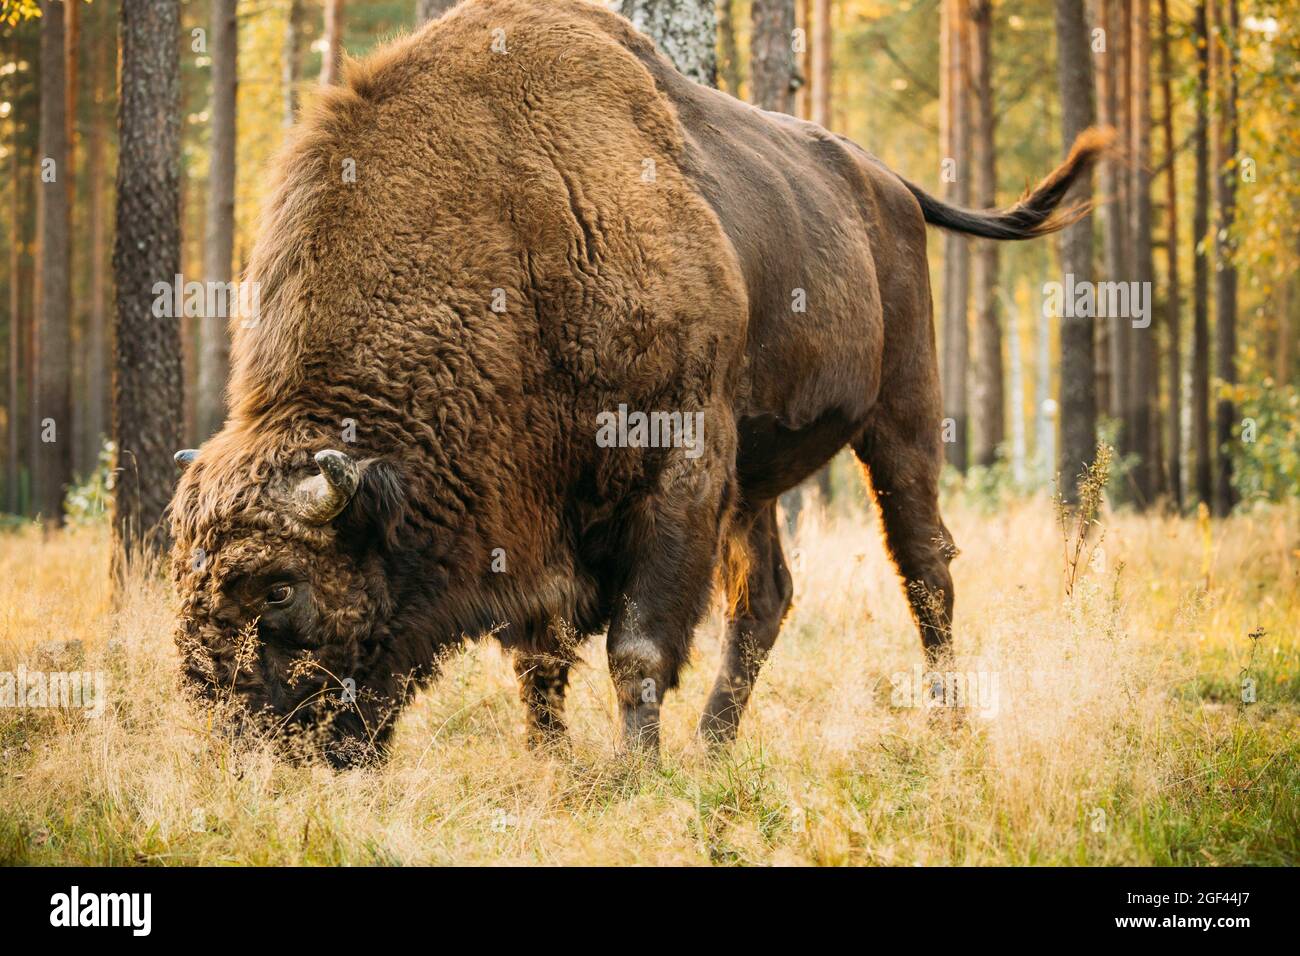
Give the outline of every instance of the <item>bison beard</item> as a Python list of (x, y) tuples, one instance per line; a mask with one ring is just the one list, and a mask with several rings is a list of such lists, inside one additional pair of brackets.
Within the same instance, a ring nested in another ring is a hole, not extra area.
[[(533, 742), (562, 735), (564, 690), (577, 643), (603, 630), (627, 742), (656, 752), (662, 696), (674, 687), (716, 579), (724, 581), (731, 610), (721, 669), (699, 727), (711, 742), (730, 741), (792, 598), (774, 512), (776, 498), (850, 444), (870, 476), (886, 535), (931, 658), (950, 643), (952, 540), (939, 515), (940, 406), (926, 252), (926, 222), (992, 238), (1026, 238), (1055, 230), (1082, 211), (1056, 208), (1106, 143), (1090, 132), (1068, 160), (1013, 209), (991, 214), (952, 209), (907, 183), (853, 143), (789, 116), (767, 113), (682, 78), (629, 23), (597, 6), (571, 0), (474, 0), (359, 63), (349, 63), (344, 84), (321, 91), (281, 154), (248, 277), (260, 285), (261, 316), (235, 329), (229, 422), (198, 452), (178, 455), (184, 470), (173, 504), (174, 576), (183, 605), (177, 640), (192, 684), (283, 734), (305, 730), (340, 765), (382, 749), (401, 705), (464, 638), (492, 632), (514, 655)], [(616, 448), (596, 441), (599, 416), (624, 406), (703, 422), (701, 449), (663, 442)]]

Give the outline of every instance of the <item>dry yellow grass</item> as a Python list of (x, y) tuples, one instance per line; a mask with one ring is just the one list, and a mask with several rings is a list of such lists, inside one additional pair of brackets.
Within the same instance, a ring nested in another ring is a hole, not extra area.
[[(1300, 507), (1262, 511), (1212, 525), (1157, 516), (1105, 515), (1103, 541), (1071, 598), (1065, 596), (1063, 547), (1050, 504), (1039, 499), (985, 511), (950, 503), (946, 515), (963, 553), (954, 564), (958, 614), (954, 669), (998, 680), (997, 712), (936, 720), (936, 712), (893, 705), (893, 678), (920, 665), (919, 643), (871, 516), (807, 514), (791, 552), (797, 599), (731, 753), (711, 760), (692, 735), (720, 652), (718, 615), (700, 629), (692, 667), (665, 707), (664, 760), (660, 768), (632, 767), (615, 757), (613, 702), (599, 642), (588, 645), (571, 694), (572, 755), (539, 757), (526, 750), (513, 673), (494, 643), (469, 648), (404, 715), (386, 766), (343, 773), (281, 764), (262, 751), (231, 749), (176, 692), (171, 600), (162, 585), (140, 581), (116, 614), (107, 588), (107, 537), (102, 527), (70, 531), (44, 541), (34, 529), (0, 536), (0, 670), (73, 665), (78, 652), (48, 642), (81, 641), (86, 669), (107, 671), (111, 702), (99, 719), (68, 711), (0, 709), (0, 862), (154, 864), (293, 863), (783, 864), (1294, 863), (1300, 858), (1300, 639)], [(1257, 703), (1241, 703), (1242, 677), (1256, 681)]]

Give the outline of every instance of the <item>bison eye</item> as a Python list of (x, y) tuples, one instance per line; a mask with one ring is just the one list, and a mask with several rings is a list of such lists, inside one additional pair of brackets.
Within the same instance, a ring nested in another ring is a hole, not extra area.
[(293, 594), (293, 589), (291, 585), (285, 584), (279, 584), (270, 589), (266, 596), (266, 603), (269, 605), (284, 605), (290, 600)]

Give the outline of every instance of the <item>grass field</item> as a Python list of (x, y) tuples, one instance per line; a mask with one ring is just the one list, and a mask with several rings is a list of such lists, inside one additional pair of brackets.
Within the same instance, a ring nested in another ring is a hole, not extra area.
[(665, 706), (664, 759), (659, 767), (634, 767), (616, 756), (614, 706), (600, 641), (588, 645), (571, 694), (572, 753), (540, 756), (527, 751), (513, 672), (495, 644), (474, 645), (403, 715), (391, 758), (383, 768), (343, 772), (279, 763), (263, 750), (238, 749), (210, 731), (208, 716), (177, 696), (172, 600), (163, 585), (139, 581), (116, 613), (107, 583), (107, 535), (102, 526), (72, 530), (44, 540), (34, 528), (0, 536), (0, 669), (105, 671), (109, 702), (101, 717), (60, 709), (0, 708), (0, 863), (180, 864), (1296, 864), (1300, 851), (1300, 506), (1252, 512), (1221, 522), (1106, 513), (1098, 553), (1083, 559), (1072, 595), (1065, 594), (1067, 559), (1050, 502), (1036, 499), (988, 511), (951, 502), (945, 516), (963, 553), (953, 564), (957, 602), (956, 672), (975, 675), (991, 693), (963, 712), (898, 705), (922, 658), (897, 580), (882, 551), (875, 515), (807, 513), (790, 553), (797, 599), (731, 752), (711, 759), (692, 735), (719, 656), (720, 615), (700, 627), (692, 667)]

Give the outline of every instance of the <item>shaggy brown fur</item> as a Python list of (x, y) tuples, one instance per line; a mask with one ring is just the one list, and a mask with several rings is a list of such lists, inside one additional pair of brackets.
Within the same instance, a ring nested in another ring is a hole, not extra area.
[[(557, 732), (573, 641), (608, 628), (608, 652), (629, 739), (654, 747), (662, 692), (674, 687), (726, 541), (738, 575), (727, 656), (700, 729), (729, 740), (791, 598), (774, 517), (774, 499), (850, 443), (870, 471), (890, 546), (932, 652), (949, 639), (951, 541), (939, 517), (940, 409), (925, 249), (925, 221), (998, 238), (1026, 238), (1064, 224), (1052, 211), (1101, 146), (1091, 139), (1019, 207), (996, 215), (954, 210), (923, 194), (852, 143), (791, 117), (767, 113), (682, 78), (624, 19), (577, 0), (474, 0), (346, 70), (346, 83), (321, 94), (284, 148), (248, 277), (261, 283), (261, 321), (235, 334), (230, 420), (183, 475), (174, 500), (175, 578), (184, 604), (178, 638), (189, 676), (210, 692), (230, 687), (251, 710), (267, 709), (285, 724), (328, 725), (331, 759), (346, 761), (387, 738), (397, 706), (434, 670), (442, 649), (490, 630), (515, 651), (534, 738)], [(630, 410), (704, 413), (703, 450), (598, 446), (596, 417), (625, 404)], [(359, 487), (332, 522), (313, 525), (294, 508), (296, 486), (315, 471), (314, 452), (342, 448), (362, 465)], [(358, 690), (339, 704), (338, 685), (350, 677)], [(240, 631), (255, 637), (240, 661)]]

